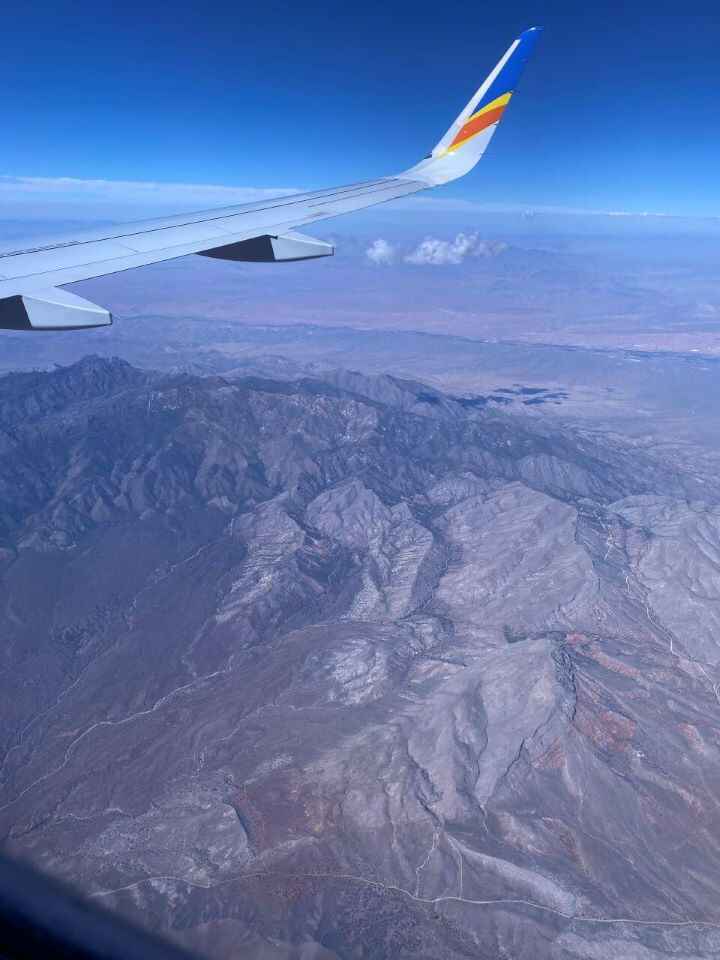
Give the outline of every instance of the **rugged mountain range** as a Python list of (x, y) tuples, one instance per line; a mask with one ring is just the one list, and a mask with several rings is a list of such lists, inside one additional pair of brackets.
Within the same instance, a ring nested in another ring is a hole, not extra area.
[(668, 447), (666, 456), (597, 426), (572, 429), (537, 413), (455, 398), (418, 383), (356, 374), (287, 382), (152, 373), (115, 361), (90, 358), (53, 372), (13, 374), (0, 379), (0, 834), (7, 848), (70, 880), (104, 903), (213, 956), (277, 960), (440, 958), (705, 958), (720, 955), (720, 484), (703, 463)]

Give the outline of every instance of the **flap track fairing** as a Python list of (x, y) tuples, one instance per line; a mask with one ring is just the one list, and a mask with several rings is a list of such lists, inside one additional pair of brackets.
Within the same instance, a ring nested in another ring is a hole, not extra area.
[(48, 331), (92, 328), (112, 324), (112, 318), (109, 311), (66, 290), (59, 288), (49, 288), (44, 290), (36, 290), (0, 299), (0, 328), (12, 330), (41, 330)]
[(334, 255), (334, 247), (330, 244), (299, 233), (290, 232), (279, 236), (265, 235), (202, 251), (200, 255), (224, 260), (250, 262), (290, 262)]

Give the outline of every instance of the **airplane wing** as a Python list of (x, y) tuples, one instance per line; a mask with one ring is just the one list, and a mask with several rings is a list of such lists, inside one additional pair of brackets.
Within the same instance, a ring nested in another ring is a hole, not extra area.
[(531, 28), (515, 40), (428, 157), (398, 175), (312, 192), (167, 218), (131, 223), (63, 237), (42, 245), (34, 244), (0, 253), (0, 328), (19, 330), (47, 330), (72, 329), (106, 325), (112, 322), (109, 311), (63, 288), (68, 284), (190, 254), (240, 261), (284, 261), (306, 259), (333, 254), (333, 246), (296, 232), (296, 228), (405, 196), (452, 181), (470, 171), (483, 155), (513, 94), (523, 68), (537, 40), (540, 28)]

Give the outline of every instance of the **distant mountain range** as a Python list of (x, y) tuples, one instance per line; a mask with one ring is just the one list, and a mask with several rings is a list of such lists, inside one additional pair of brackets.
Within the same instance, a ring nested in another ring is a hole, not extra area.
[(537, 407), (455, 397), (420, 382), (343, 372), (294, 379), (157, 373), (91, 356), (50, 372), (9, 374), (0, 381), (0, 836), (9, 849), (72, 881), (102, 902), (215, 957), (287, 960), (511, 958), (517, 960), (708, 958), (720, 955), (720, 479), (691, 455), (536, 415)]

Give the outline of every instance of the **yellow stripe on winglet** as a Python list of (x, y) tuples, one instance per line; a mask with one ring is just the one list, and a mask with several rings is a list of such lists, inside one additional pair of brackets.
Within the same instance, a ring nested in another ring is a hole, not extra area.
[(468, 122), (473, 119), (480, 116), (485, 113), (502, 106), (502, 107), (506, 106), (512, 96), (512, 92), (508, 92), (500, 96), (469, 117), (465, 122)]

